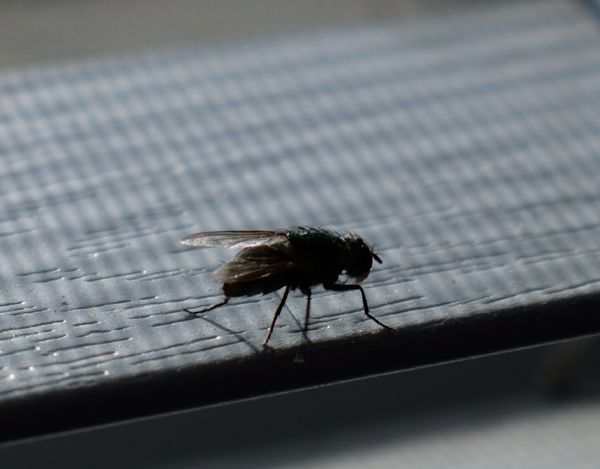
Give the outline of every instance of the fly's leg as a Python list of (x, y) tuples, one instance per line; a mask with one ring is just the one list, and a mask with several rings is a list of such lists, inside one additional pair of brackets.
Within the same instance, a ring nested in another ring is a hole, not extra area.
[(310, 316), (311, 300), (311, 290), (310, 288), (306, 290), (307, 300), (306, 312), (305, 317), (304, 329), (304, 333), (306, 334), (308, 330)]
[(195, 311), (191, 309), (187, 308), (184, 308), (184, 311), (190, 314), (195, 314), (193, 315), (204, 313), (212, 310), (224, 305), (228, 303), (229, 299), (229, 297), (225, 296), (221, 302), (212, 305), (203, 309)]
[(363, 305), (364, 312), (367, 317), (375, 322), (387, 330), (396, 334), (400, 334), (397, 330), (383, 323), (376, 318), (370, 314), (367, 299), (364, 291), (361, 285), (353, 284), (337, 284), (324, 284), (324, 288), (328, 290), (337, 291), (342, 291), (359, 290), (361, 293)]
[(290, 288), (288, 285), (286, 288), (279, 305), (276, 311), (272, 321), (266, 338), (262, 345), (266, 347), (271, 337), (276, 322), (280, 314), (287, 299)]

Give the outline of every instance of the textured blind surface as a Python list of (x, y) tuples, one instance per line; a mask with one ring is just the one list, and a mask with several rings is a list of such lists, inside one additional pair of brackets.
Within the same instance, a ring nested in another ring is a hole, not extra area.
[[(364, 285), (375, 317), (399, 329), (445, 325), (466, 318), (496, 317), (514, 307), (543, 304), (600, 293), (600, 30), (598, 19), (581, 2), (553, 1), (479, 5), (469, 9), (203, 50), (177, 49), (122, 58), (47, 66), (0, 74), (0, 411), (18, 402), (33, 402), (74, 389), (100, 389), (137, 377), (228, 364), (234, 374), (236, 362), (258, 356), (270, 360), (259, 348), (278, 301), (277, 295), (240, 299), (199, 319), (191, 319), (181, 308), (207, 305), (221, 296), (210, 274), (231, 251), (187, 249), (177, 243), (181, 237), (199, 230), (273, 228), (297, 224), (320, 224), (355, 230), (376, 246), (385, 264), (376, 267)], [(312, 344), (350, 344), (359, 337), (391, 338), (363, 315), (359, 294), (319, 292), (314, 297), (312, 322), (308, 336)], [(270, 342), (277, 351), (290, 350), (306, 342), (302, 332), (305, 298), (292, 294)]]

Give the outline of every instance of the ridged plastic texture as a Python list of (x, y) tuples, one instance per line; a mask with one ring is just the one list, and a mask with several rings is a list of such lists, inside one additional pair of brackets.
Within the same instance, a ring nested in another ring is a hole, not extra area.
[[(92, 388), (138, 376), (238, 361), (261, 353), (261, 344), (279, 299), (277, 295), (242, 298), (195, 320), (182, 310), (217, 302), (221, 293), (210, 273), (234, 252), (216, 249), (196, 250), (178, 245), (182, 237), (201, 230), (278, 228), (298, 224), (331, 226), (359, 232), (382, 256), (364, 285), (374, 316), (398, 329), (443, 325), (456, 319), (496, 316), (516, 306), (538, 305), (600, 292), (600, 29), (597, 18), (582, 3), (566, 1), (532, 1), (478, 6), (441, 13), (202, 49), (188, 48), (18, 70), (0, 75), (0, 404), (23, 398), (35, 399), (84, 386)], [(374, 335), (390, 337), (363, 315), (359, 293), (315, 292), (309, 339), (315, 345)], [(305, 298), (293, 293), (270, 342), (275, 350), (288, 350), (306, 342), (302, 329)]]

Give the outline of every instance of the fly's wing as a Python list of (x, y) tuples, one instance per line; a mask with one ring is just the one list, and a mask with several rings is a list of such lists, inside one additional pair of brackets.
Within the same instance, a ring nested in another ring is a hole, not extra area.
[(188, 246), (204, 247), (221, 246), (233, 248), (238, 248), (256, 246), (286, 240), (286, 233), (283, 231), (249, 230), (251, 231), (224, 231), (202, 232), (193, 234), (182, 239), (181, 243)]
[(285, 237), (283, 240), (277, 240), (246, 248), (241, 251), (231, 260), (222, 265), (214, 274), (214, 279), (222, 283), (238, 283), (251, 282), (261, 280), (287, 273), (293, 270), (297, 267), (297, 263), (292, 254), (291, 249), (291, 245)]

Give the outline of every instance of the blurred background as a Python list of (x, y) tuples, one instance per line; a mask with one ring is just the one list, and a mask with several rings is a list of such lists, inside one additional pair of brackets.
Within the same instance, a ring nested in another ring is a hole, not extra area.
[[(586, 338), (553, 345), (288, 394), (26, 442), (2, 449), (2, 460), (10, 467), (80, 467), (85, 460), (85, 467), (153, 467), (245, 466), (310, 467), (439, 467), (600, 468), (600, 380), (597, 360), (600, 344), (598, 338)], [(208, 46), (228, 41), (247, 40), (330, 27), (458, 8), (479, 8), (486, 1), (352, 0), (169, 0), (131, 0), (125, 3), (114, 0), (0, 0), (0, 71), (27, 66), (129, 53), (147, 49), (193, 45)]]
[(90, 0), (1, 0), (0, 5), (0, 68), (13, 66), (126, 52), (155, 47), (166, 47), (189, 44), (206, 45), (222, 42), (340, 25), (415, 13), (442, 8), (453, 8), (466, 3), (486, 3), (479, 0), (422, 0), (305, 0), (301, 1), (289, 0), (172, 0), (167, 2), (159, 0), (132, 0), (127, 2)]

